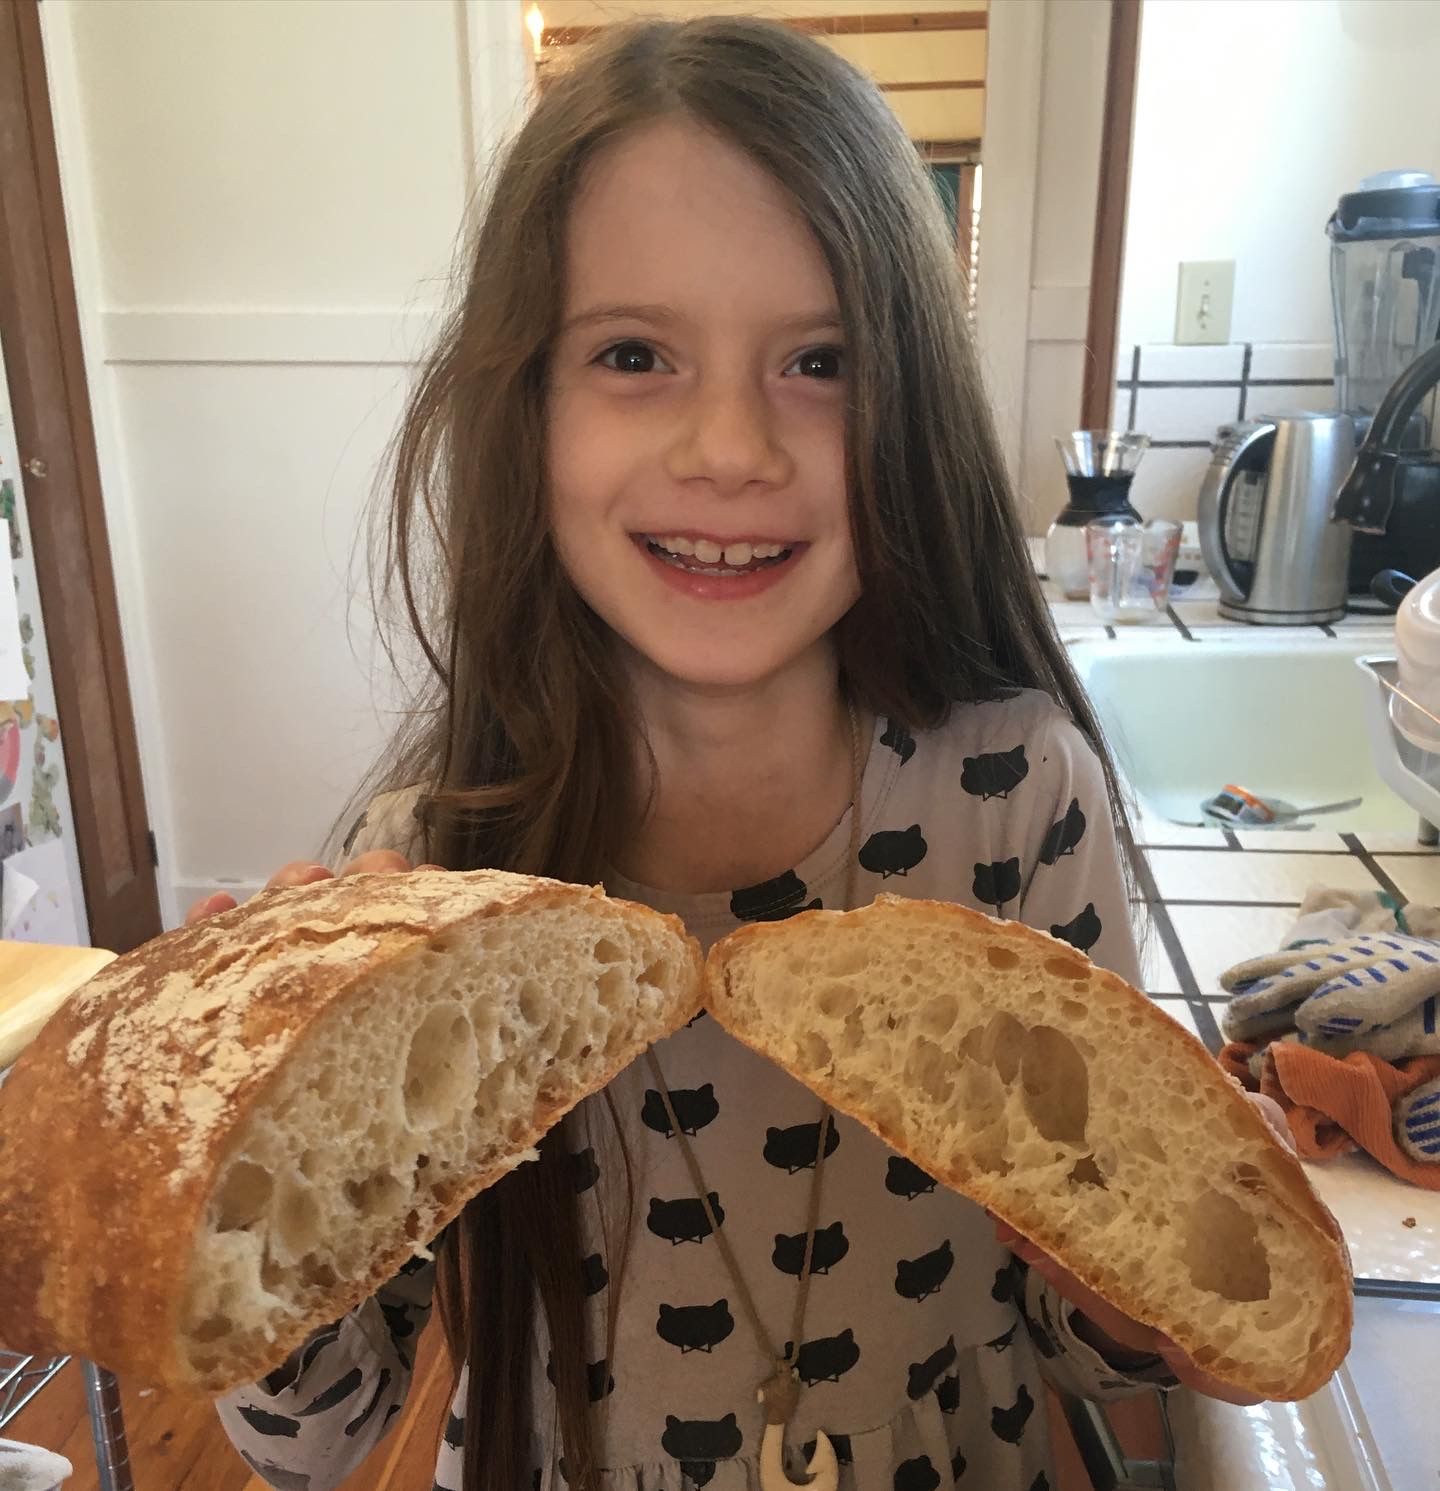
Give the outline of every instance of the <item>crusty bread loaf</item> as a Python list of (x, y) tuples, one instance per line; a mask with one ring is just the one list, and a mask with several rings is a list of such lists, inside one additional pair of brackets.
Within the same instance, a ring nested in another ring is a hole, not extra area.
[(734, 932), (712, 950), (705, 969), (707, 1006), (724, 1027), (943, 1182), (987, 1206), (1119, 1309), (1171, 1335), (1205, 1370), (1226, 1383), (1276, 1400), (1303, 1397), (1324, 1383), (1349, 1348), (1351, 1283), (1347, 1253), (1334, 1220), (1312, 1191), (1302, 1169), (1196, 1039), (1124, 982), (1044, 933), (947, 904), (881, 896), (873, 906), (850, 913), (812, 912)]
[(515, 1167), (562, 1114), (698, 1010), (700, 951), (678, 921), (582, 887), (481, 870), (354, 876), (260, 895), (242, 907), (165, 936), (119, 959), (84, 986), (48, 1024), (0, 1089), (0, 1346), (81, 1352), (134, 1381), (214, 1394), (264, 1375), (317, 1325), (336, 1319), (368, 1295), (459, 1212), (468, 1198)]

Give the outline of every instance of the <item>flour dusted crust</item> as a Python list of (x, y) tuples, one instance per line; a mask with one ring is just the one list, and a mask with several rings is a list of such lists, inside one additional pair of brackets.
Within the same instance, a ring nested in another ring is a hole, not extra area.
[[(943, 1183), (984, 1205), (1123, 1312), (1170, 1335), (1214, 1377), (1274, 1400), (1300, 1398), (1324, 1385), (1348, 1349), (1352, 1315), (1350, 1262), (1338, 1225), (1311, 1188), (1302, 1167), (1201, 1043), (1125, 982), (1045, 933), (950, 904), (880, 896), (871, 907), (848, 913), (818, 911), (737, 930), (713, 948), (705, 968), (706, 1006), (725, 1028)], [(1210, 1285), (1244, 1295), (1266, 1295), (1233, 1301)]]
[[(272, 1369), (317, 1325), (337, 1318), (375, 1290), (473, 1194), (511, 1169), (565, 1112), (608, 1081), (646, 1045), (684, 1024), (698, 1008), (699, 950), (676, 919), (606, 898), (602, 890), (498, 872), (347, 876), (310, 886), (264, 892), (243, 906), (166, 935), (115, 961), (67, 1002), (20, 1058), (0, 1093), (0, 1342), (7, 1346), (78, 1351), (141, 1382), (217, 1393)], [(183, 1314), (196, 1243), (213, 1211), (216, 1181), (248, 1119), (280, 1088), (307, 1034), (365, 1046), (365, 1032), (345, 1029), (346, 1010), (399, 976), (393, 1005), (422, 959), (501, 925), (543, 930), (552, 912), (580, 939), (609, 935), (659, 950), (666, 989), (647, 989), (649, 1018), (615, 1021), (610, 1044), (580, 1052), (583, 1080), (546, 1076), (521, 1111), (507, 1113), (499, 1160), (484, 1172), (457, 1175), (419, 1202), (399, 1230), (346, 1278), (319, 1281), (284, 1320), (220, 1341), (203, 1368), (182, 1340)]]

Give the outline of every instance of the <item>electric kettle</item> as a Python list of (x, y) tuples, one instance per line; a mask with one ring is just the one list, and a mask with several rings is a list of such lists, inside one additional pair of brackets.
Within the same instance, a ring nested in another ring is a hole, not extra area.
[(1261, 625), (1293, 625), (1331, 622), (1346, 614), (1351, 527), (1330, 517), (1335, 499), (1356, 455), (1354, 423), (1347, 414), (1302, 413), (1221, 426), (1198, 497), (1198, 529), (1204, 558), (1220, 589), (1219, 613), (1226, 618)]

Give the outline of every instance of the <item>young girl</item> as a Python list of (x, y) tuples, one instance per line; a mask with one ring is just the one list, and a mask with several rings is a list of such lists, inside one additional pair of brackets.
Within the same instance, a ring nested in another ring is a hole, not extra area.
[[(474, 246), (466, 296), (413, 398), (398, 447), (389, 563), (434, 674), (434, 691), (348, 847), (351, 870), (497, 866), (585, 881), (677, 914), (706, 945), (741, 922), (868, 902), (878, 890), (954, 900), (1051, 931), (1134, 982), (1139, 976), (1115, 828), (1114, 780), (1033, 578), (969, 348), (951, 237), (916, 153), (875, 87), (822, 45), (760, 21), (705, 20), (620, 27), (549, 87), (503, 162)], [(265, 1380), (220, 1400), (220, 1416), (240, 1453), (274, 1487), (325, 1491), (363, 1461), (402, 1406), (435, 1294), (459, 1372), (435, 1481), (447, 1491), (775, 1490), (757, 1389), (784, 1356), (792, 1389), (781, 1480), (803, 1482), (821, 1430), (837, 1450), (841, 1488), (918, 1491), (958, 1482), (987, 1491), (1040, 1491), (1050, 1483), (1042, 1378), (1102, 1399), (1178, 1380), (1219, 1391), (1176, 1347), (1090, 1296), (1056, 1265), (701, 1017), (574, 1112), (527, 1165), (469, 1204), (435, 1247)], [(300, 883), (329, 871), (297, 864), (271, 883)]]

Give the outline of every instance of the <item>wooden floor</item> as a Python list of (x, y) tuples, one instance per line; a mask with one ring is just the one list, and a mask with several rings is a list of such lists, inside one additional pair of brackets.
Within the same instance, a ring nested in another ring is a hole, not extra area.
[[(267, 1484), (247, 1466), (229, 1442), (209, 1401), (127, 1390), (121, 1385), (135, 1491), (267, 1491)], [(432, 1328), (421, 1333), (414, 1384), (404, 1411), (371, 1459), (343, 1484), (343, 1491), (429, 1491), (450, 1397), (451, 1371), (442, 1331)], [(3, 1437), (44, 1446), (65, 1455), (76, 1468), (64, 1491), (97, 1491), (98, 1481), (79, 1366), (71, 1361), (6, 1428)], [(1111, 1406), (1110, 1417), (1130, 1456), (1147, 1457), (1158, 1454), (1158, 1419), (1149, 1397)], [(1050, 1418), (1054, 1435), (1058, 1491), (1089, 1491), (1089, 1484), (1056, 1403), (1051, 1399)]]

